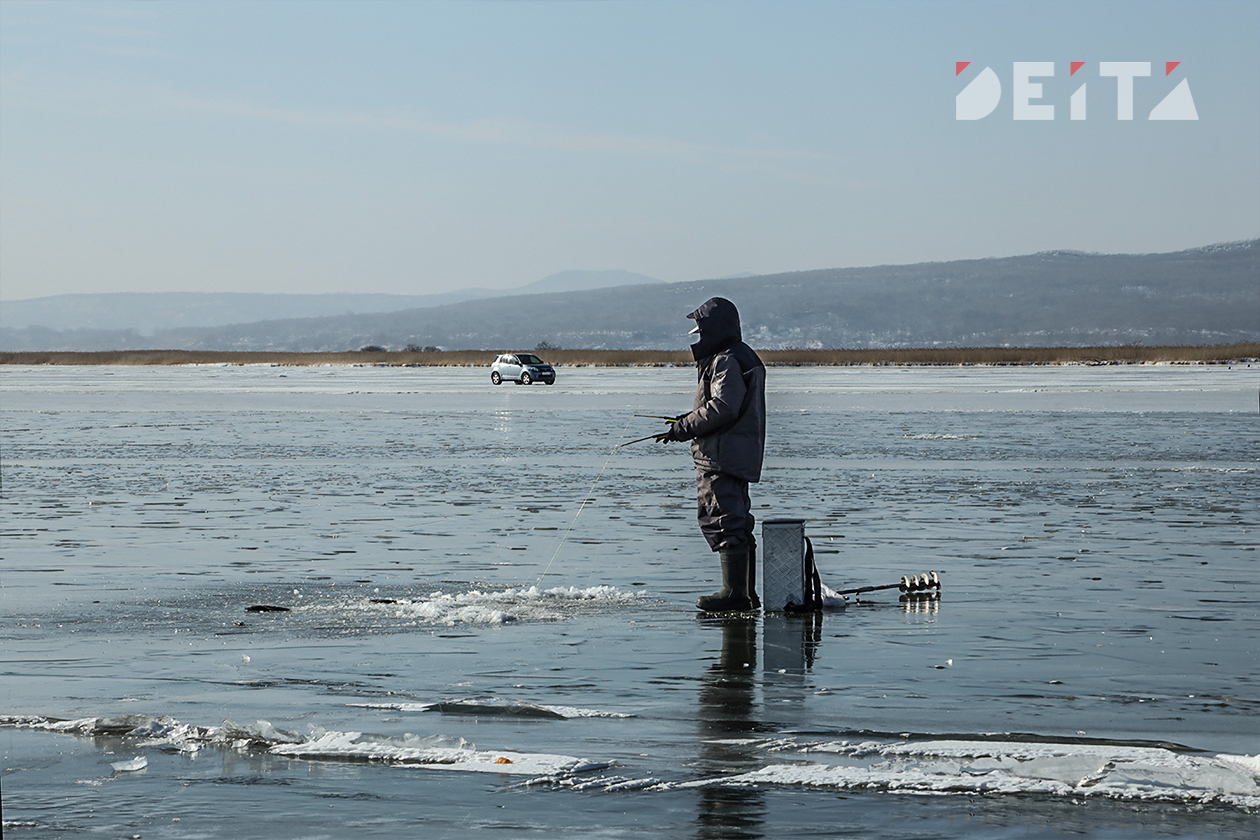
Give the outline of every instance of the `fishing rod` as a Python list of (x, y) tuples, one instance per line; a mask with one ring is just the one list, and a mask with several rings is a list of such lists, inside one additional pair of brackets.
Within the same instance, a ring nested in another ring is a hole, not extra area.
[[(659, 415), (633, 414), (632, 417), (636, 417), (663, 420), (671, 424), (678, 422), (679, 418)], [(645, 437), (619, 444), (613, 450), (637, 443), (659, 438), (662, 433), (657, 433)]]
[(625, 446), (641, 442), (658, 438), (665, 433), (658, 433), (634, 440), (625, 442), (614, 447), (614, 449), (619, 449)]

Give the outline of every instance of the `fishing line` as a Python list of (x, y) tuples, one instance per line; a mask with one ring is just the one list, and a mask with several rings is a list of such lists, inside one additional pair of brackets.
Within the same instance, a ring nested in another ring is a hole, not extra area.
[[(591, 498), (594, 490), (600, 480), (612, 458), (621, 446), (614, 444), (598, 474), (592, 484), (565, 532), (561, 537), (560, 541), (547, 565), (538, 577), (537, 582), (541, 582), (542, 578), (547, 574), (574, 527), (584, 508)], [(618, 435), (618, 439), (623, 438), (634, 415), (626, 419), (626, 424)]]

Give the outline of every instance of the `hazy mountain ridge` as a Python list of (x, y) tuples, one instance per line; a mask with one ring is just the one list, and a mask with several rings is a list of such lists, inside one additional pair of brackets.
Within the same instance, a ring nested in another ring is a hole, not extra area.
[(408, 344), (456, 349), (531, 348), (542, 342), (569, 348), (676, 349), (687, 346), (685, 314), (713, 294), (731, 298), (741, 309), (746, 339), (755, 347), (1075, 346), (1117, 344), (1215, 344), (1260, 341), (1260, 239), (1163, 254), (1115, 255), (1054, 251), (1016, 257), (810, 271), (684, 283), (623, 286), (574, 292), (524, 295), (395, 312), (281, 320), (209, 329), (173, 330), (148, 338), (132, 334), (63, 333), (35, 335), (30, 331), (4, 331), (2, 349), (186, 349), (310, 351), (355, 349), (370, 344), (398, 350)]
[(664, 282), (647, 276), (621, 270), (567, 270), (515, 288), (503, 290), (472, 288), (454, 292), (419, 295), (356, 293), (303, 294), (182, 292), (69, 294), (0, 303), (0, 329), (15, 330), (32, 327), (56, 331), (133, 331), (140, 335), (185, 328), (228, 326), (265, 321), (401, 311), (513, 295), (586, 290), (618, 285)]

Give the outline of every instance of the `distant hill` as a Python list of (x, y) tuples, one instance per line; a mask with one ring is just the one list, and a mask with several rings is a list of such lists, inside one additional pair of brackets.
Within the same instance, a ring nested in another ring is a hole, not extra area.
[(142, 335), (193, 327), (210, 327), (275, 320), (389, 312), (505, 296), (594, 289), (629, 284), (660, 283), (664, 281), (622, 270), (592, 271), (564, 271), (513, 289), (503, 290), (476, 288), (443, 294), (409, 295), (340, 293), (322, 294), (195, 293), (190, 292), (69, 294), (0, 303), (0, 330), (17, 332), (32, 327), (55, 331), (134, 331)]
[(135, 331), (145, 335), (182, 328), (219, 326), (267, 320), (395, 311), (403, 309), (446, 304), (475, 298), (477, 294), (461, 294), (422, 296), (373, 294), (166, 293), (126, 293), (70, 294), (0, 303), (0, 329), (13, 330), (35, 327), (51, 330)]
[(666, 284), (658, 283), (514, 296), (390, 312), (290, 319), (208, 328), (161, 331), (149, 338), (133, 333), (2, 331), (0, 350), (102, 349), (343, 350), (372, 345), (398, 350), (409, 344), (455, 349), (533, 348), (541, 342), (560, 347), (602, 349), (673, 349), (687, 346), (685, 314), (712, 295), (727, 296), (740, 307), (746, 341), (760, 348), (861, 348), (967, 346), (1201, 345), (1260, 341), (1260, 239), (1163, 254), (1111, 255), (1056, 251), (1017, 257), (811, 271)]
[(497, 292), (498, 295), (513, 294), (526, 294), (581, 291), (630, 285), (659, 284), (665, 281), (623, 270), (589, 271), (573, 270), (556, 273), (513, 290)]

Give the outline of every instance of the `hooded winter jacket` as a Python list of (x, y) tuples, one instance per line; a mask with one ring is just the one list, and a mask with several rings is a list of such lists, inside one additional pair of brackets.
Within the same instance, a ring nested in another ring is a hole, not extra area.
[(754, 351), (743, 342), (738, 313), (734, 304), (723, 298), (712, 298), (686, 317), (696, 320), (701, 338), (692, 348), (698, 371), (698, 384), (693, 410), (673, 424), (669, 437), (679, 440), (691, 440), (693, 460), (698, 468), (728, 474), (749, 482), (760, 481), (765, 439), (765, 367)]

